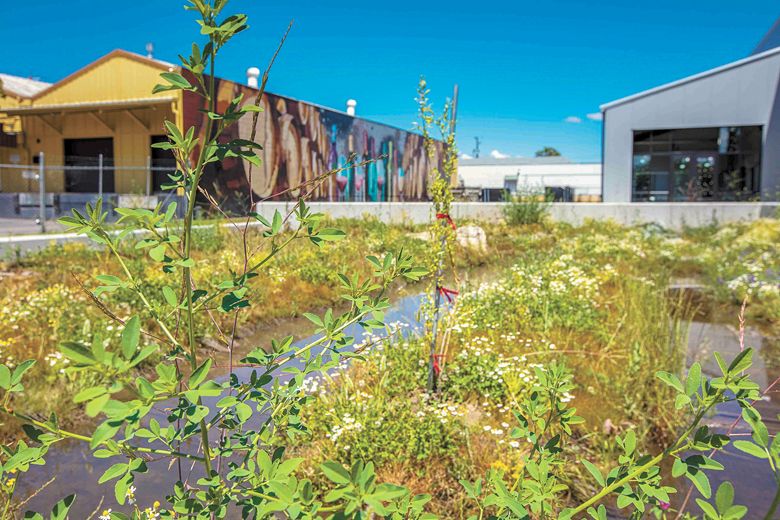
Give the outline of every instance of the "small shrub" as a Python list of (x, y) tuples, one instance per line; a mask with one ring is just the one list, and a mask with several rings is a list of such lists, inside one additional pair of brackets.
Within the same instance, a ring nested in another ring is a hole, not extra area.
[(505, 203), (502, 209), (505, 218), (508, 223), (512, 225), (519, 225), (540, 224), (547, 218), (552, 200), (552, 195), (548, 193), (543, 189), (525, 186), (518, 189), (517, 193), (513, 195), (506, 194), (505, 199)]

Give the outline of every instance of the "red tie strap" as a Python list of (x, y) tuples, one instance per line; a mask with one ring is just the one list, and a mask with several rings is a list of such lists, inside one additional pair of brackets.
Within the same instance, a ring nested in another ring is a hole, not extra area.
[(439, 360), (443, 358), (443, 354), (434, 354), (432, 355), (433, 363), (433, 370), (436, 376), (438, 377), (441, 371), (441, 367), (439, 363)]
[(445, 287), (438, 287), (438, 291), (440, 295), (446, 297), (449, 303), (452, 303), (453, 299), (453, 296), (457, 296), (459, 293), (458, 291), (449, 289)]
[(448, 213), (436, 213), (436, 218), (441, 220), (442, 219), (447, 221), (452, 229), (456, 231), (456, 226), (453, 220)]

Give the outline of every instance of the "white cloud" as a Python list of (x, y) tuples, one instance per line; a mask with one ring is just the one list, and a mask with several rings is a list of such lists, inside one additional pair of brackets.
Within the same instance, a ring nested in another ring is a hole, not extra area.
[(569, 116), (564, 119), (564, 122), (569, 123), (577, 124), (582, 123), (582, 119), (580, 117), (574, 116)]
[(490, 152), (490, 156), (495, 159), (505, 159), (510, 157), (510, 155), (506, 154), (503, 153), (498, 150), (495, 149)]
[(462, 153), (460, 156), (461, 159), (472, 159), (474, 158), (470, 155), (465, 153)]
[(587, 118), (594, 121), (602, 121), (603, 119), (603, 114), (600, 112), (594, 112), (596, 113), (591, 113), (587, 114)]

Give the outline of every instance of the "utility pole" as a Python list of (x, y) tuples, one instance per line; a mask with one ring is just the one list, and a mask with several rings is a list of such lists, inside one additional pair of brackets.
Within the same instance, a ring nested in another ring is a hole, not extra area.
[(480, 146), (481, 142), (479, 137), (476, 136), (474, 137), (475, 141), (475, 147), (473, 150), (472, 154), (474, 158), (479, 158), (480, 150)]
[(46, 197), (45, 174), (44, 152), (39, 152), (39, 171), (38, 175), (39, 193), (39, 212), (40, 228), (42, 233), (46, 233)]

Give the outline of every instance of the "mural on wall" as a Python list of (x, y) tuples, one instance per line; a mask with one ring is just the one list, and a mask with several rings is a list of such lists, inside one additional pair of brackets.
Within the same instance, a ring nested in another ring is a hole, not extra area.
[[(258, 153), (262, 160), (261, 167), (252, 166), (252, 183), (255, 201), (265, 199), (282, 200), (295, 199), (302, 194), (296, 187), (330, 171), (342, 169), (306, 194), (313, 200), (328, 201), (418, 201), (427, 199), (426, 183), (429, 170), (440, 157), (428, 158), (420, 135), (276, 95), (265, 93), (262, 100), (255, 141), (264, 147)], [(212, 166), (204, 175), (203, 184), (221, 195), (249, 200), (248, 161), (232, 158)], [(205, 132), (206, 117), (202, 110), (203, 98), (191, 92), (184, 92), (184, 128), (195, 126), (198, 133)], [(223, 112), (233, 98), (243, 93), (245, 103), (254, 103), (256, 90), (230, 81), (218, 80), (218, 110)], [(252, 116), (248, 115), (224, 132), (223, 139), (227, 141), (237, 138), (251, 139)], [(355, 160), (350, 166), (347, 161), (355, 153)]]

